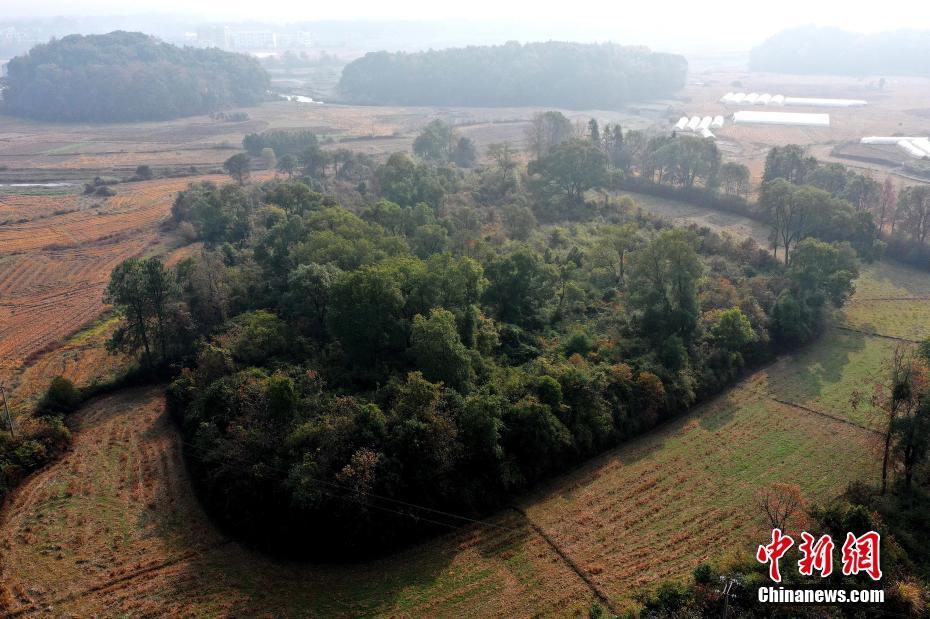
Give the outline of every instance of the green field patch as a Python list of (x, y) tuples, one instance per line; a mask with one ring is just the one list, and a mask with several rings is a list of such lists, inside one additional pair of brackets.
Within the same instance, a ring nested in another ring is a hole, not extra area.
[[(874, 426), (877, 421), (868, 403), (872, 385), (880, 379), (884, 363), (891, 355), (896, 343), (890, 340), (835, 329), (822, 336), (820, 340), (796, 353), (792, 357), (779, 360), (765, 372), (767, 380), (765, 386), (768, 393), (778, 399), (802, 405), (870, 427)], [(850, 403), (850, 399), (857, 390), (863, 395), (862, 402), (855, 409)]]

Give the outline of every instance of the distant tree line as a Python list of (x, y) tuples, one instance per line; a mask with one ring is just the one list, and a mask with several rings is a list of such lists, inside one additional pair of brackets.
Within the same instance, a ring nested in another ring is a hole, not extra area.
[(338, 90), (346, 101), (365, 104), (492, 106), (545, 105), (577, 109), (590, 108), (612, 109), (634, 100), (670, 96), (684, 85), (687, 63), (682, 56), (653, 52), (643, 47), (622, 46), (610, 43), (590, 44), (555, 42), (521, 44), (512, 42), (499, 46), (480, 46), (409, 53), (374, 52), (350, 63), (344, 68)]
[(34, 47), (28, 54), (12, 59), (8, 65), (7, 87), (4, 91), (4, 109), (8, 113), (42, 120), (112, 122), (167, 119), (215, 112), (230, 107), (254, 105), (262, 101), (269, 86), (269, 77), (254, 58), (213, 49), (180, 48), (139, 33), (117, 31), (103, 35), (72, 35)]
[(845, 31), (837, 28), (807, 26), (783, 31), (773, 36), (752, 50), (750, 56), (750, 70), (757, 71), (809, 74), (826, 74), (859, 76), (876, 75), (910, 75), (925, 76), (930, 75), (930, 64), (926, 60), (930, 53), (930, 30), (900, 30), (864, 34)]

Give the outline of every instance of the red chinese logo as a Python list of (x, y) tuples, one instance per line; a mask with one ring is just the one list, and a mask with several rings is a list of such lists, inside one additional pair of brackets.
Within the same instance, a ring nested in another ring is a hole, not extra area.
[[(870, 531), (858, 537), (851, 533), (847, 533), (846, 540), (842, 547), (842, 574), (848, 576), (866, 573), (875, 581), (881, 580), (882, 575), (880, 564), (880, 534), (874, 531)], [(833, 551), (835, 547), (833, 540), (829, 535), (823, 535), (818, 539), (807, 532), (801, 532), (802, 542), (798, 547), (801, 557), (798, 563), (800, 575), (812, 576), (815, 570), (819, 572), (821, 577), (826, 577), (833, 573)], [(776, 527), (772, 532), (771, 543), (758, 546), (756, 557), (761, 564), (769, 563), (769, 576), (775, 582), (781, 582), (779, 561), (794, 544), (793, 538), (784, 534)]]
[(779, 568), (779, 560), (795, 542), (790, 536), (783, 535), (780, 529), (776, 528), (772, 530), (772, 540), (770, 544), (758, 547), (756, 558), (761, 564), (770, 563), (769, 570), (770, 578), (775, 582), (781, 582), (781, 576)]
[(853, 533), (849, 532), (842, 547), (843, 575), (854, 575), (864, 572), (877, 582), (882, 576), (880, 565), (880, 534), (874, 531), (870, 531), (857, 538)]
[(824, 535), (815, 541), (814, 536), (804, 531), (801, 535), (803, 540), (798, 547), (803, 556), (798, 562), (800, 575), (812, 576), (814, 569), (820, 572), (821, 577), (828, 577), (833, 572), (833, 554), (834, 544), (830, 535)]

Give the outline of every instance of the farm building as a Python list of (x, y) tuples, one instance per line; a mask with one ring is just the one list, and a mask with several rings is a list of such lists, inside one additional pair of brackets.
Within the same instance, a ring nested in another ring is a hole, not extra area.
[(860, 139), (860, 143), (874, 145), (892, 145), (896, 146), (907, 153), (911, 157), (920, 159), (930, 157), (930, 140), (926, 137), (913, 137), (897, 136), (879, 137), (865, 137)]
[(726, 105), (734, 105), (745, 104), (769, 106), (797, 106), (820, 107), (859, 107), (867, 105), (867, 101), (854, 99), (813, 98), (797, 97), (789, 97), (779, 94), (774, 95), (768, 94), (751, 93), (749, 94), (728, 92), (719, 101)]
[(734, 114), (733, 120), (737, 124), (753, 124), (786, 125), (816, 127), (830, 127), (829, 114), (817, 113), (764, 112), (760, 111), (739, 111)]

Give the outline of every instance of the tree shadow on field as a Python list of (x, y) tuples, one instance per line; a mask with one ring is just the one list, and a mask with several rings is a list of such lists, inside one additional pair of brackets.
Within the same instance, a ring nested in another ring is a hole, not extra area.
[(420, 614), (418, 608), (434, 609), (434, 599), (468, 591), (455, 583), (460, 571), (468, 571), (465, 577), (486, 569), (475, 558), (497, 557), (503, 553), (518, 552), (533, 532), (529, 524), (517, 514), (507, 509), (482, 521), (488, 524), (469, 523), (392, 554), (358, 562), (311, 562), (271, 556), (231, 538), (211, 521), (198, 499), (184, 463), (180, 435), (164, 410), (157, 418), (137, 428), (141, 451), (148, 454), (148, 495), (135, 520), (147, 559), (159, 566), (149, 574), (157, 591), (157, 604), (181, 610), (183, 615), (352, 617), (384, 613), (394, 615)]
[(698, 413), (699, 424), (702, 429), (711, 432), (717, 432), (731, 423), (735, 417), (737, 408), (749, 404), (747, 400), (739, 401), (734, 392), (738, 387), (738, 383), (726, 392), (716, 397), (711, 401), (702, 406)]
[[(768, 391), (776, 398), (800, 404), (818, 401), (824, 395), (827, 388), (843, 382), (847, 366), (853, 362), (853, 358), (865, 349), (867, 335), (854, 332), (832, 330), (810, 346), (779, 362), (769, 373)], [(855, 388), (866, 389), (867, 385), (855, 382), (849, 385), (849, 396)]]

